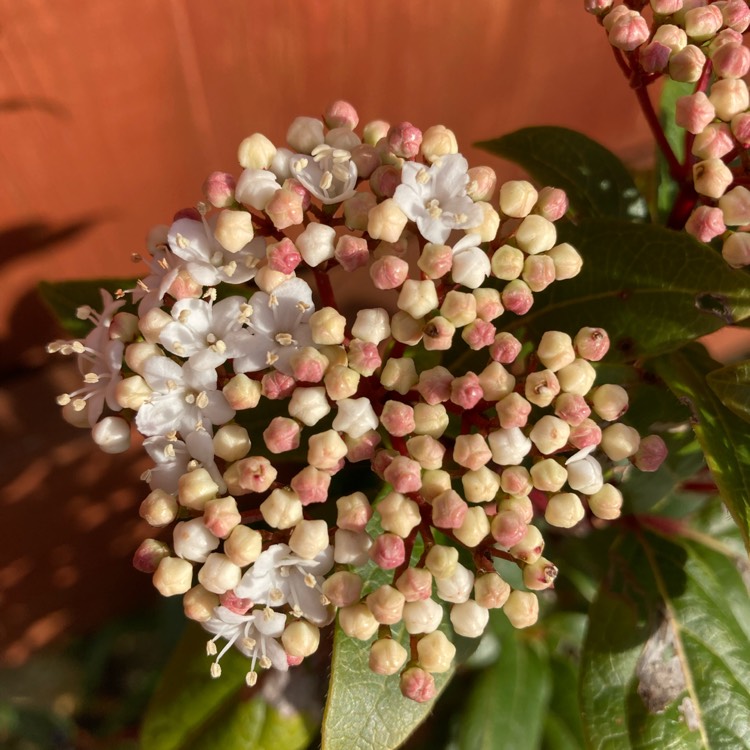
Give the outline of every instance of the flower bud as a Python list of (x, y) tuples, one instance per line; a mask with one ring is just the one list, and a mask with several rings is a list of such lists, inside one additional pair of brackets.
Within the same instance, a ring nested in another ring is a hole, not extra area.
[(202, 511), (207, 501), (211, 500), (217, 496), (219, 489), (218, 485), (214, 482), (207, 470), (202, 468), (198, 468), (182, 475), (178, 481), (178, 498), (181, 505), (194, 510)]
[[(387, 198), (370, 210), (368, 215), (367, 232), (372, 239), (379, 239), (389, 242), (397, 242), (407, 224), (408, 218), (392, 198)], [(419, 314), (413, 317), (421, 317)]]
[(402, 310), (406, 312), (416, 319), (421, 318), (438, 308), (438, 301), (435, 283), (431, 280), (416, 281), (418, 280), (407, 279), (403, 284), (402, 288), (397, 301), (397, 306)]
[(435, 527), (442, 529), (455, 529), (460, 527), (463, 522), (467, 512), (468, 506), (460, 496), (453, 489), (443, 492), (432, 500), (432, 522)]
[(406, 602), (409, 603), (425, 600), (429, 600), (432, 592), (432, 575), (429, 570), (422, 568), (409, 567), (395, 580), (395, 586), (404, 596)]
[(361, 594), (363, 582), (359, 575), (350, 571), (341, 570), (330, 575), (323, 583), (321, 589), (322, 593), (334, 606), (339, 608), (351, 605), (359, 601)]
[(256, 561), (262, 552), (262, 536), (258, 531), (243, 525), (236, 525), (224, 543), (224, 552), (231, 561), (240, 567), (244, 567)]
[(314, 267), (334, 257), (336, 234), (334, 228), (324, 224), (310, 222), (305, 229), (296, 239), (296, 245), (303, 259), (309, 266)]
[(750, 224), (750, 190), (742, 186), (737, 186), (725, 193), (719, 200), (719, 208), (723, 216), (723, 220), (727, 225), (734, 226), (742, 226)]
[(567, 462), (567, 467), (568, 477), (567, 481), (570, 488), (578, 492), (588, 495), (594, 494), (600, 490), (603, 484), (602, 466), (597, 459), (589, 455), (579, 460)]
[(395, 674), (399, 671), (406, 661), (408, 654), (405, 648), (397, 641), (391, 638), (382, 638), (374, 642), (371, 647), (369, 657), (369, 667), (372, 672), (380, 675), (387, 676)]
[(230, 496), (220, 498), (216, 498), (207, 502), (204, 508), (203, 522), (207, 528), (217, 537), (224, 538), (228, 537), (231, 532), (241, 521), (241, 516), (237, 508), (236, 500)]
[(657, 471), (668, 455), (668, 449), (663, 439), (657, 435), (649, 435), (641, 440), (637, 451), (634, 458), (634, 462), (636, 466), (640, 471), (650, 472)]
[(288, 529), (293, 527), (303, 519), (302, 505), (297, 495), (289, 489), (278, 489), (272, 491), (259, 507), (265, 522), (277, 529)]
[(576, 394), (567, 393), (563, 393), (555, 399), (555, 415), (563, 420), (572, 426), (579, 425), (590, 416), (591, 410), (583, 397)]
[(492, 455), (484, 437), (478, 433), (464, 434), (457, 436), (454, 446), (453, 453), (453, 459), (459, 465), (471, 470), (476, 470), (485, 465), (490, 459)]
[(514, 628), (520, 629), (528, 627), (536, 623), (538, 616), (538, 599), (534, 593), (517, 590), (513, 590), (503, 608), (503, 611)]
[(510, 245), (506, 244), (498, 248), (493, 254), (491, 260), (491, 270), (493, 275), (497, 278), (510, 281), (519, 278), (524, 269), (524, 263), (525, 257), (522, 251)]
[(571, 493), (561, 493), (552, 496), (549, 500), (545, 513), (545, 519), (550, 525), (561, 528), (571, 528), (577, 524), (584, 518), (585, 514), (584, 508), (577, 494)]
[(186, 617), (195, 621), (204, 622), (208, 620), (212, 617), (214, 608), (220, 605), (220, 601), (218, 595), (207, 591), (202, 585), (198, 584), (185, 593), (183, 600), (183, 609)]
[(309, 464), (321, 470), (328, 470), (336, 468), (338, 462), (346, 456), (348, 450), (346, 445), (340, 435), (334, 430), (329, 430), (311, 436), (308, 440), (308, 447), (307, 460)]
[(435, 544), (428, 552), (425, 558), (425, 566), (435, 578), (437, 580), (449, 579), (456, 571), (458, 564), (458, 550), (453, 547)]
[[(162, 560), (169, 557), (170, 551), (168, 545), (154, 539), (145, 539), (139, 546), (133, 556), (133, 567), (140, 572), (149, 573), (154, 573)], [(192, 575), (192, 565), (189, 573)]]
[(734, 116), (746, 111), (750, 103), (747, 84), (741, 79), (723, 79), (715, 82), (711, 88), (709, 99), (715, 108), (717, 116), (726, 122), (730, 121)]
[(462, 603), (456, 604), (451, 608), (450, 617), (454, 630), (458, 635), (471, 638), (477, 638), (483, 634), (489, 621), (489, 611), (472, 599)]
[(338, 610), (339, 624), (343, 631), (348, 637), (360, 640), (369, 640), (378, 630), (379, 624), (365, 604), (360, 602), (349, 606), (343, 607)]
[(276, 148), (270, 140), (260, 133), (256, 133), (242, 140), (239, 146), (237, 155), (240, 165), (245, 168), (264, 170), (270, 167), (276, 152)]
[(439, 441), (428, 435), (421, 435), (410, 438), (407, 442), (407, 449), (411, 457), (418, 462), (422, 469), (427, 469), (436, 470), (441, 468), (443, 464), (443, 460), (446, 449)]
[(270, 452), (276, 454), (291, 451), (299, 447), (301, 429), (299, 425), (295, 420), (285, 417), (274, 417), (262, 434), (265, 445)]
[(442, 404), (435, 404), (417, 403), (414, 408), (415, 422), (415, 434), (428, 435), (436, 439), (442, 436), (449, 423), (448, 413)]
[(637, 48), (648, 40), (650, 33), (649, 26), (645, 19), (636, 11), (629, 11), (631, 12), (621, 14), (610, 27), (608, 34), (608, 39), (611, 45), (616, 48), (625, 51), (631, 51)]
[(272, 172), (263, 169), (251, 168), (246, 168), (238, 180), (234, 195), (238, 201), (257, 210), (264, 210), (275, 193), (281, 189), (276, 177)]
[[(687, 45), (687, 35), (683, 29), (673, 24), (662, 24), (655, 30), (652, 41), (669, 47), (672, 53), (677, 53)], [(667, 2), (681, 2), (681, 0), (667, 0)]]
[(545, 415), (535, 424), (528, 436), (540, 452), (546, 455), (553, 453), (561, 449), (567, 444), (570, 433), (570, 425), (557, 417), (550, 415)]
[(432, 599), (428, 595), (426, 598), (405, 603), (403, 610), (403, 619), (406, 630), (410, 635), (414, 635), (426, 633), (431, 633), (437, 630), (443, 620), (444, 612), (442, 606)]
[(288, 410), (291, 416), (308, 426), (313, 426), (331, 411), (324, 387), (298, 387), (294, 391), (289, 402)]
[(580, 272), (583, 262), (581, 256), (573, 246), (568, 243), (562, 243), (552, 248), (547, 254), (553, 261), (555, 268), (555, 277), (557, 281), (569, 279), (575, 277)]
[(640, 437), (638, 433), (634, 428), (618, 423), (610, 426), (603, 430), (601, 444), (602, 449), (611, 460), (618, 461), (633, 455), (637, 452), (640, 441)]
[(381, 164), (380, 156), (376, 148), (368, 144), (360, 143), (351, 150), (351, 160), (356, 166), (358, 178), (368, 179)]
[(430, 279), (436, 279), (441, 278), (447, 274), (451, 269), (453, 264), (453, 255), (452, 248), (446, 245), (427, 243), (421, 253), (417, 264), (421, 271)]
[(296, 554), (305, 559), (312, 560), (329, 546), (329, 540), (328, 527), (326, 521), (322, 520), (310, 520), (302, 519), (294, 528), (289, 540), (289, 547)]
[(323, 122), (315, 118), (299, 116), (294, 119), (289, 128), (286, 135), (286, 139), (292, 149), (300, 153), (308, 154), (312, 153), (313, 149), (324, 142), (324, 137)]
[(699, 240), (703, 242), (709, 242), (726, 231), (726, 227), (723, 214), (721, 208), (706, 206), (697, 206), (692, 212), (685, 225), (685, 231)]
[(500, 189), (499, 204), (501, 211), (507, 216), (515, 218), (524, 218), (530, 214), (538, 198), (538, 194), (534, 187), (528, 182), (523, 180), (510, 181), (503, 184)]
[(164, 557), (158, 564), (152, 579), (154, 585), (161, 595), (167, 597), (185, 593), (192, 587), (193, 567), (187, 560), (171, 557)]
[(358, 399), (344, 398), (337, 401), (337, 414), (332, 424), (333, 429), (346, 434), (354, 438), (360, 437), (370, 430), (378, 427), (378, 419), (368, 398), (364, 397)]
[(481, 389), (484, 399), (488, 401), (500, 401), (510, 396), (515, 386), (516, 382), (515, 378), (497, 361), (491, 361), (478, 376), (478, 383)]
[(463, 520), (459, 527), (454, 529), (454, 535), (457, 540), (469, 548), (477, 547), (490, 533), (490, 523), (483, 507), (474, 506), (467, 509)]
[(261, 384), (257, 381), (253, 380), (244, 374), (238, 374), (231, 378), (224, 387), (222, 391), (229, 405), (236, 410), (249, 409), (254, 408), (258, 404), (261, 394)]
[(130, 445), (131, 431), (129, 422), (120, 417), (110, 416), (102, 419), (92, 428), (92, 438), (94, 442), (104, 453), (111, 454), (123, 453), (129, 449)]
[(290, 484), (295, 493), (298, 495), (303, 506), (306, 506), (313, 503), (321, 503), (326, 501), (328, 497), (328, 492), (331, 481), (331, 475), (314, 467), (308, 465), (301, 470), (291, 479)]
[(580, 358), (590, 361), (600, 361), (609, 349), (609, 337), (604, 329), (584, 327), (576, 335), (574, 339), (574, 346)]
[(556, 243), (556, 230), (554, 224), (540, 215), (532, 214), (523, 219), (515, 234), (515, 240), (521, 250), (528, 254), (533, 255), (551, 250)]
[(391, 570), (396, 568), (403, 564), (406, 558), (405, 547), (403, 539), (395, 534), (389, 533), (380, 535), (376, 538), (370, 550), (370, 557), (378, 566), (384, 570)]
[(716, 5), (721, 5), (721, 10), (724, 24), (732, 30), (741, 33), (747, 30), (750, 23), (750, 9), (744, 0), (730, 0)]
[(527, 400), (536, 406), (545, 407), (550, 405), (560, 391), (560, 386), (557, 378), (551, 370), (545, 370), (538, 372), (530, 373), (526, 379), (524, 391)]
[(700, 7), (696, 7), (687, 11), (684, 15), (684, 27), (687, 34), (691, 39), (699, 42), (707, 40), (716, 34), (721, 28), (723, 24), (723, 20), (721, 12), (717, 6), (713, 5), (708, 5)]
[(488, 441), (492, 454), (494, 462), (500, 466), (519, 465), (531, 449), (531, 440), (524, 435), (518, 427), (508, 429), (501, 429), (491, 432), (488, 436)]
[(422, 142), (422, 133), (420, 129), (408, 122), (403, 122), (390, 127), (386, 135), (387, 144), (391, 152), (400, 157), (407, 159), (412, 159), (419, 153), (419, 149)]
[(416, 367), (413, 359), (407, 358), (389, 358), (381, 373), (380, 381), (385, 389), (395, 391), (403, 395), (416, 385), (419, 379), (416, 371)]
[(392, 532), (403, 538), (408, 537), (411, 532), (422, 521), (418, 505), (404, 495), (398, 492), (389, 492), (378, 505), (377, 509), (381, 517), (381, 525), (385, 531)]
[(478, 469), (465, 472), (461, 478), (465, 498), (470, 502), (479, 503), (484, 503), (493, 501), (498, 493), (500, 486), (500, 478), (498, 474), (485, 466)]
[[(713, 159), (721, 159), (734, 148), (733, 131), (726, 123), (714, 123), (709, 125), (700, 133), (695, 138), (692, 148), (692, 154), (699, 158), (704, 160)], [(733, 122), (739, 118), (743, 117), (743, 115), (739, 115), (733, 118)]]
[(526, 425), (531, 409), (531, 405), (524, 397), (515, 392), (503, 397), (496, 405), (496, 411), (500, 422), (500, 426), (505, 429), (520, 428)]
[(512, 510), (499, 510), (492, 518), (490, 526), (490, 533), (497, 543), (502, 547), (511, 548), (521, 543), (527, 533), (527, 524), (518, 512)]
[(334, 559), (336, 563), (360, 566), (366, 563), (373, 545), (372, 540), (368, 534), (364, 532), (357, 532), (344, 529), (339, 529), (335, 532), (334, 539)]
[(535, 562), (541, 555), (544, 549), (545, 544), (540, 531), (533, 524), (526, 527), (523, 538), (516, 544), (510, 547), (509, 552), (517, 559), (528, 564)]
[(576, 394), (581, 396), (585, 396), (594, 384), (596, 377), (596, 372), (589, 362), (582, 358), (578, 358), (568, 365), (560, 369), (556, 374), (562, 391)]
[(474, 585), (474, 597), (477, 604), (486, 609), (494, 609), (502, 607), (506, 602), (510, 593), (510, 585), (505, 581), (495, 572), (480, 574), (475, 580)]
[[(367, 264), (369, 257), (369, 252), (366, 241), (362, 238), (345, 235), (338, 239), (334, 252), (334, 257), (339, 263), (345, 271), (350, 272)], [(350, 199), (347, 204), (354, 199)]]
[(314, 653), (318, 649), (320, 638), (320, 632), (318, 628), (306, 620), (301, 619), (292, 622), (287, 625), (281, 636), (281, 640), (285, 651), (291, 656), (304, 658)]
[(230, 560), (225, 554), (213, 552), (209, 555), (198, 573), (198, 579), (205, 589), (216, 594), (222, 594), (239, 585), (242, 575), (241, 568)]
[(468, 196), (474, 201), (489, 201), (493, 195), (497, 182), (497, 177), (495, 172), (491, 167), (485, 166), (479, 166), (468, 169), (469, 183), (466, 188)]
[(689, 44), (671, 56), (669, 64), (669, 74), (672, 79), (679, 82), (696, 82), (700, 77), (706, 62), (706, 57), (699, 47)]
[(504, 308), (513, 313), (520, 316), (525, 314), (530, 310), (533, 305), (534, 299), (531, 290), (525, 281), (517, 279), (506, 284), (501, 294), (501, 300)]
[(644, 72), (651, 74), (664, 72), (668, 66), (669, 59), (672, 53), (672, 49), (668, 46), (658, 41), (652, 41), (641, 46), (638, 52), (639, 62)]
[(458, 153), (458, 146), (455, 134), (449, 129), (442, 125), (437, 125), (429, 128), (423, 134), (421, 145), (421, 152), (424, 157), (429, 163), (433, 163), (442, 156), (450, 154), (454, 154)]
[(600, 427), (590, 419), (585, 419), (579, 424), (571, 428), (569, 440), (574, 447), (580, 450), (593, 446), (597, 446), (601, 441), (602, 432)]
[(361, 492), (356, 492), (349, 495), (340, 497), (336, 502), (338, 512), (337, 519), (337, 525), (342, 529), (359, 532), (364, 531), (365, 527), (372, 516), (372, 509), (368, 500), (365, 494)]
[(556, 280), (556, 274), (554, 262), (549, 256), (543, 254), (530, 256), (525, 259), (522, 275), (523, 281), (528, 285), (532, 292), (541, 292)]
[(750, 234), (743, 232), (737, 232), (730, 235), (725, 241), (722, 248), (722, 255), (727, 263), (734, 268), (739, 268), (750, 265)]
[(452, 603), (458, 603), (465, 602), (469, 597), (473, 586), (474, 574), (468, 569), (459, 563), (455, 567), (454, 571), (449, 577), (441, 578), (436, 576), (437, 596), (444, 601)]
[(605, 520), (613, 520), (619, 517), (623, 501), (622, 493), (611, 484), (604, 484), (600, 490), (588, 498), (588, 503), (592, 513), (598, 518)]
[(532, 466), (530, 473), (531, 479), (535, 488), (541, 491), (548, 492), (557, 492), (564, 484), (567, 480), (567, 470), (555, 460), (550, 458), (538, 462)]
[(366, 597), (366, 603), (375, 618), (380, 624), (393, 625), (399, 623), (401, 620), (405, 602), (404, 595), (395, 588), (389, 585), (382, 585)]
[(410, 405), (388, 399), (385, 403), (380, 416), (380, 421), (388, 433), (393, 436), (402, 437), (411, 433), (415, 429), (414, 410)]
[(418, 703), (425, 703), (434, 699), (436, 695), (436, 689), (434, 679), (430, 673), (418, 667), (411, 667), (402, 673), (400, 679), (400, 689), (403, 696)]
[(533, 520), (534, 514), (534, 507), (529, 497), (521, 495), (507, 497), (498, 502), (496, 508), (498, 513), (502, 511), (510, 510), (519, 515), (525, 524), (529, 524)]
[(384, 477), (385, 481), (392, 485), (397, 492), (406, 493), (414, 492), (418, 491), (421, 486), (421, 466), (415, 461), (405, 456), (399, 455), (394, 458), (384, 470)]
[(417, 643), (417, 651), (419, 663), (424, 669), (431, 673), (442, 673), (448, 671), (451, 667), (457, 650), (442, 631), (436, 630), (421, 638)]

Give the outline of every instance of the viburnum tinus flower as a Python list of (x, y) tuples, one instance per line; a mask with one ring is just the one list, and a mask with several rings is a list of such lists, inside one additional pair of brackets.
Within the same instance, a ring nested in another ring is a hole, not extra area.
[[(360, 137), (354, 107), (337, 101), (325, 118), (298, 117), (287, 131), (288, 149), (256, 132), (239, 146), (240, 177), (214, 171), (204, 183), (204, 199), (150, 236), (148, 272), (127, 302), (106, 297), (92, 333), (82, 342), (57, 342), (51, 348), (78, 355), (85, 385), (60, 401), (84, 410), (100, 446), (123, 451), (133, 422), (153, 463), (143, 476), (149, 488), (140, 515), (156, 528), (174, 526), (169, 541), (145, 540), (133, 560), (164, 596), (182, 596), (186, 615), (210, 632), (211, 675), (220, 676), (219, 659), (233, 646), (248, 657), (248, 684), (255, 684), (255, 668), (286, 670), (318, 650), (322, 629), (334, 619), (347, 637), (367, 642), (370, 668), (417, 702), (435, 697), (435, 676), (450, 669), (456, 651), (451, 637), (480, 638), (488, 625), (490, 609), (502, 609), (514, 628), (532, 626), (539, 613), (538, 593), (552, 586), (559, 570), (544, 554), (544, 530), (553, 527), (585, 533), (593, 523), (618, 518), (623, 500), (617, 480), (630, 465), (652, 472), (667, 452), (659, 435), (643, 438), (625, 422), (629, 393), (618, 385), (597, 385), (595, 364), (606, 355), (610, 338), (600, 327), (529, 334), (520, 325), (541, 290), (577, 275), (583, 260), (572, 245), (558, 240), (555, 224), (568, 209), (564, 192), (518, 180), (499, 186), (490, 167), (469, 168), (450, 129), (436, 125), (424, 132), (409, 122), (366, 124)], [(505, 563), (521, 568), (513, 587), (503, 576)], [(377, 586), (365, 572), (375, 565), (382, 574)]]

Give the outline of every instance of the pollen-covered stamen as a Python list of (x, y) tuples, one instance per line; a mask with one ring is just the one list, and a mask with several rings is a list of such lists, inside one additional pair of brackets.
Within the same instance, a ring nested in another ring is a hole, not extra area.
[(254, 687), (257, 682), (258, 677), (257, 673), (253, 671), (249, 671), (246, 675), (245, 680), (247, 687)]
[(275, 587), (269, 591), (269, 599), (271, 603), (277, 606), (283, 602), (284, 598), (284, 594), (279, 588)]
[(175, 237), (175, 242), (180, 249), (185, 249), (189, 247), (190, 243), (188, 239), (183, 235), (181, 233), (177, 233)]
[(333, 183), (333, 179), (334, 175), (331, 171), (325, 170), (322, 175), (319, 182), (319, 187), (323, 190), (327, 190), (331, 187)]
[(294, 339), (290, 333), (285, 332), (281, 332), (275, 335), (274, 339), (279, 345), (284, 346), (289, 346), (296, 343), (295, 339)]
[(201, 391), (194, 400), (199, 409), (203, 409), (207, 408), (209, 404), (209, 399), (207, 394), (205, 391)]
[(84, 375), (84, 383), (89, 384), (97, 384), (100, 380), (100, 376), (93, 372), (89, 372)]
[(425, 168), (421, 168), (416, 174), (415, 179), (419, 184), (425, 185), (430, 181), (430, 176), (428, 172)]
[(439, 204), (439, 201), (433, 197), (425, 206), (428, 213), (432, 218), (437, 219), (442, 215), (443, 211)]
[(227, 276), (231, 278), (236, 273), (237, 269), (237, 265), (236, 261), (231, 261), (230, 263), (220, 266), (220, 270), (222, 270)]
[(309, 163), (308, 159), (304, 158), (300, 158), (295, 160), (292, 164), (293, 169), (298, 172), (303, 170), (307, 167)]

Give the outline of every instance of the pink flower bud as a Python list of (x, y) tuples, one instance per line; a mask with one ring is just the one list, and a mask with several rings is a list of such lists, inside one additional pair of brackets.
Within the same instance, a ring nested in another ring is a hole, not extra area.
[(398, 156), (408, 159), (412, 159), (418, 155), (420, 146), (422, 142), (422, 133), (420, 129), (408, 122), (403, 122), (390, 128), (386, 136), (389, 149)]
[(203, 185), (203, 193), (207, 201), (217, 208), (222, 208), (230, 206), (234, 203), (234, 191), (237, 183), (231, 174), (224, 172), (217, 171), (211, 173), (206, 179)]
[(632, 51), (648, 40), (650, 33), (648, 24), (644, 18), (636, 11), (622, 14), (611, 26), (608, 33), (608, 38), (611, 45), (624, 51)]
[(232, 497), (224, 497), (222, 498), (216, 498), (207, 502), (204, 509), (203, 522), (206, 528), (216, 537), (224, 539), (228, 537), (232, 531), (241, 521), (241, 516), (238, 511), (236, 500)]
[(572, 426), (570, 432), (569, 441), (573, 446), (579, 450), (600, 444), (602, 436), (602, 432), (600, 427), (590, 419), (585, 419), (578, 425)]
[(369, 213), (377, 204), (377, 200), (374, 194), (370, 192), (358, 192), (353, 196), (344, 202), (344, 215), (346, 227), (352, 230), (366, 230), (368, 222)]
[(423, 249), (417, 264), (427, 277), (431, 279), (443, 278), (451, 269), (453, 264), (453, 253), (452, 248), (446, 245), (442, 245), (427, 243)]
[(606, 354), (609, 348), (609, 338), (605, 330), (600, 328), (581, 328), (574, 338), (574, 346), (576, 351), (580, 357), (588, 361), (600, 361)]
[(138, 571), (151, 574), (154, 573), (162, 560), (169, 557), (170, 552), (168, 544), (152, 539), (145, 539), (139, 546), (133, 556), (133, 567)]
[(669, 63), (669, 75), (673, 80), (681, 82), (696, 82), (700, 77), (706, 62), (706, 57), (700, 48), (694, 45), (690, 44), (673, 54)]
[(375, 618), (380, 624), (393, 625), (401, 621), (405, 600), (404, 595), (394, 587), (386, 584), (381, 586), (366, 597), (366, 603), (369, 609)]
[(271, 400), (288, 398), (292, 393), (296, 385), (294, 378), (277, 371), (273, 371), (272, 373), (268, 373), (262, 377), (261, 386), (262, 395)]
[(390, 400), (385, 403), (380, 417), (380, 421), (390, 435), (401, 437), (407, 435), (413, 431), (415, 426), (413, 408), (407, 404)]
[(356, 532), (363, 532), (373, 513), (373, 512), (367, 497), (361, 492), (355, 492), (353, 494), (341, 497), (336, 501), (338, 513), (337, 518), (337, 524), (339, 528)]
[(471, 470), (477, 470), (486, 464), (491, 458), (491, 452), (484, 437), (478, 433), (459, 435), (456, 439), (453, 451), (453, 459), (459, 465)]
[(699, 206), (692, 212), (685, 225), (685, 230), (691, 235), (695, 237), (702, 242), (710, 242), (713, 238), (722, 234), (726, 229), (722, 209), (708, 206)]
[(344, 439), (348, 449), (346, 458), (349, 462), (354, 463), (365, 460), (371, 460), (374, 455), (376, 446), (381, 442), (381, 438), (377, 431), (371, 430), (358, 438), (353, 438), (345, 434)]
[(572, 426), (577, 426), (590, 416), (591, 410), (583, 397), (577, 394), (564, 393), (555, 398), (555, 415), (562, 419)]
[(504, 364), (510, 364), (514, 362), (522, 349), (522, 343), (511, 334), (506, 332), (501, 332), (496, 335), (493, 343), (490, 348), (490, 355), (494, 361)]
[(732, 30), (741, 33), (747, 30), (750, 25), (750, 9), (744, 0), (727, 0), (727, 2), (723, 3), (721, 9), (724, 24)]
[(356, 109), (349, 103), (343, 100), (337, 100), (328, 106), (324, 113), (324, 119), (326, 126), (330, 129), (345, 127), (353, 130), (357, 125), (359, 121), (358, 115)]
[(661, 15), (670, 15), (682, 9), (683, 5), (683, 0), (649, 0), (654, 13)]
[(524, 395), (529, 402), (537, 406), (544, 407), (549, 406), (555, 398), (560, 393), (560, 385), (556, 376), (551, 370), (547, 369), (542, 371), (531, 373), (527, 376), (524, 388)]
[(372, 191), (378, 199), (388, 199), (393, 197), (396, 189), (401, 183), (400, 171), (391, 165), (381, 165), (372, 172), (369, 181), (370, 187)]
[(394, 569), (403, 564), (405, 557), (405, 549), (404, 540), (397, 535), (390, 533), (385, 533), (376, 538), (369, 552), (369, 556), (378, 566), (384, 570), (389, 570)]
[(176, 300), (189, 299), (194, 299), (200, 297), (203, 292), (203, 287), (192, 278), (187, 270), (181, 269), (166, 292)]
[(535, 212), (552, 223), (562, 218), (567, 212), (569, 204), (565, 191), (559, 188), (545, 187), (539, 191), (537, 202), (534, 208)]
[(517, 393), (511, 393), (499, 400), (496, 406), (497, 414), (502, 428), (507, 429), (524, 427), (527, 423), (528, 418), (532, 408), (530, 403), (524, 397)]
[(321, 471), (312, 466), (306, 466), (291, 479), (290, 485), (298, 496), (303, 506), (326, 501), (331, 481), (331, 476), (327, 472)]
[(485, 166), (472, 167), (468, 170), (469, 182), (467, 186), (467, 193), (473, 201), (489, 201), (494, 193), (497, 183), (497, 177), (495, 172), (492, 168)]
[(347, 272), (353, 271), (360, 267), (366, 265), (369, 259), (369, 252), (366, 241), (362, 238), (347, 235), (343, 235), (338, 240), (334, 252), (334, 257)]
[(476, 406), (483, 397), (483, 392), (476, 373), (469, 372), (465, 375), (454, 379), (451, 383), (450, 401), (455, 404), (466, 410), (471, 409)]
[(395, 451), (383, 449), (376, 452), (371, 462), (372, 471), (381, 478), (384, 478), (384, 473), (390, 464), (398, 454)]
[(417, 492), (421, 486), (421, 466), (415, 461), (405, 456), (396, 456), (385, 470), (384, 475), (385, 480), (390, 483), (397, 492), (407, 494), (411, 492)]
[(741, 44), (734, 44), (730, 43), (721, 46), (712, 56), (712, 62), (716, 73), (719, 77), (735, 79), (744, 77), (750, 69), (750, 49)]
[(510, 548), (521, 542), (526, 533), (527, 525), (519, 514), (514, 511), (504, 510), (497, 513), (492, 519), (490, 529), (492, 536), (498, 544), (504, 547)]
[(509, 282), (504, 288), (501, 295), (502, 303), (505, 309), (518, 315), (523, 315), (529, 311), (533, 305), (534, 299), (530, 288), (525, 282), (518, 279), (516, 279)]
[(450, 398), (451, 388), (453, 377), (449, 370), (441, 366), (436, 367), (424, 370), (420, 373), (417, 389), (424, 401), (429, 405), (436, 405), (446, 401)]
[(742, 226), (750, 224), (750, 190), (742, 186), (737, 186), (723, 195), (719, 200), (719, 205), (725, 224), (732, 226)]
[(219, 596), (221, 606), (225, 607), (236, 614), (242, 615), (246, 614), (253, 605), (252, 599), (239, 597), (230, 589)]
[(657, 435), (650, 435), (643, 438), (634, 457), (634, 463), (639, 470), (646, 472), (657, 471), (668, 455), (668, 449), (663, 439)]
[(707, 5), (702, 7), (698, 7), (688, 10), (684, 15), (684, 27), (687, 34), (691, 39), (698, 41), (705, 41), (717, 33), (723, 24), (723, 18), (720, 9), (714, 5)]
[(376, 289), (395, 289), (402, 285), (408, 276), (409, 270), (409, 264), (404, 260), (392, 255), (386, 255), (374, 261), (370, 268), (370, 276)]
[[(735, 145), (729, 125), (725, 123), (714, 123), (709, 125), (700, 133), (696, 137), (693, 143), (692, 154), (702, 159), (720, 159), (731, 151)], [(743, 117), (743, 115), (739, 115), (736, 117)]]
[(743, 232), (735, 232), (728, 237), (725, 241), (722, 248), (722, 255), (727, 263), (734, 268), (741, 268), (750, 265), (750, 234)]
[(273, 453), (281, 453), (296, 449), (300, 444), (300, 426), (295, 420), (284, 417), (275, 417), (264, 431), (263, 436), (264, 441), (269, 451)]
[(428, 569), (409, 567), (396, 579), (395, 586), (404, 596), (406, 602), (414, 602), (430, 599), (432, 591), (432, 575)]
[(355, 338), (350, 342), (349, 349), (349, 367), (364, 376), (369, 377), (381, 366), (382, 362), (376, 343), (363, 341)]
[(322, 380), (329, 363), (328, 359), (318, 350), (313, 347), (304, 347), (296, 352), (289, 360), (293, 377), (298, 381), (305, 383), (317, 383)]
[(698, 92), (688, 96), (679, 97), (676, 102), (676, 107), (675, 120), (677, 124), (694, 134), (702, 132), (708, 124), (712, 122), (716, 116), (716, 112), (714, 107), (704, 92)]
[(432, 504), (432, 522), (435, 527), (445, 529), (455, 529), (461, 526), (468, 510), (468, 506), (464, 500), (453, 490), (448, 490), (435, 497)]
[(434, 699), (436, 695), (436, 689), (434, 679), (430, 673), (419, 667), (411, 667), (402, 673), (400, 679), (400, 689), (403, 696), (418, 703), (425, 703)]
[(296, 226), (302, 224), (304, 217), (304, 198), (296, 191), (285, 187), (276, 191), (265, 206), (264, 210), (272, 222), (276, 229), (282, 230), (292, 226)]
[(658, 41), (653, 40), (650, 43), (642, 45), (639, 50), (639, 62), (645, 73), (661, 73), (667, 68), (672, 50), (670, 47)]
[(322, 592), (330, 601), (334, 606), (339, 607), (349, 606), (359, 601), (363, 584), (362, 579), (355, 573), (343, 570), (334, 573), (326, 579), (322, 585)]
[(290, 239), (285, 238), (280, 242), (267, 248), (267, 255), (270, 268), (284, 274), (291, 274), (303, 259)]
[(272, 485), (276, 478), (277, 474), (276, 469), (272, 466), (267, 458), (258, 456), (259, 457), (250, 457), (242, 460), (233, 465), (238, 474), (238, 483), (240, 487), (248, 492), (259, 493), (265, 492)]
[(477, 351), (490, 346), (494, 343), (496, 332), (495, 326), (490, 323), (478, 318), (466, 326), (462, 332), (462, 338), (469, 346), (472, 350)]

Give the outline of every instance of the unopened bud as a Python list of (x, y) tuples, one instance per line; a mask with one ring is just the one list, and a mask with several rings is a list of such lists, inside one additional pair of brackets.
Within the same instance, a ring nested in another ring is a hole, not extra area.
[(538, 599), (534, 593), (518, 590), (513, 590), (503, 608), (503, 611), (514, 628), (520, 629), (528, 627), (536, 623), (539, 611)]

